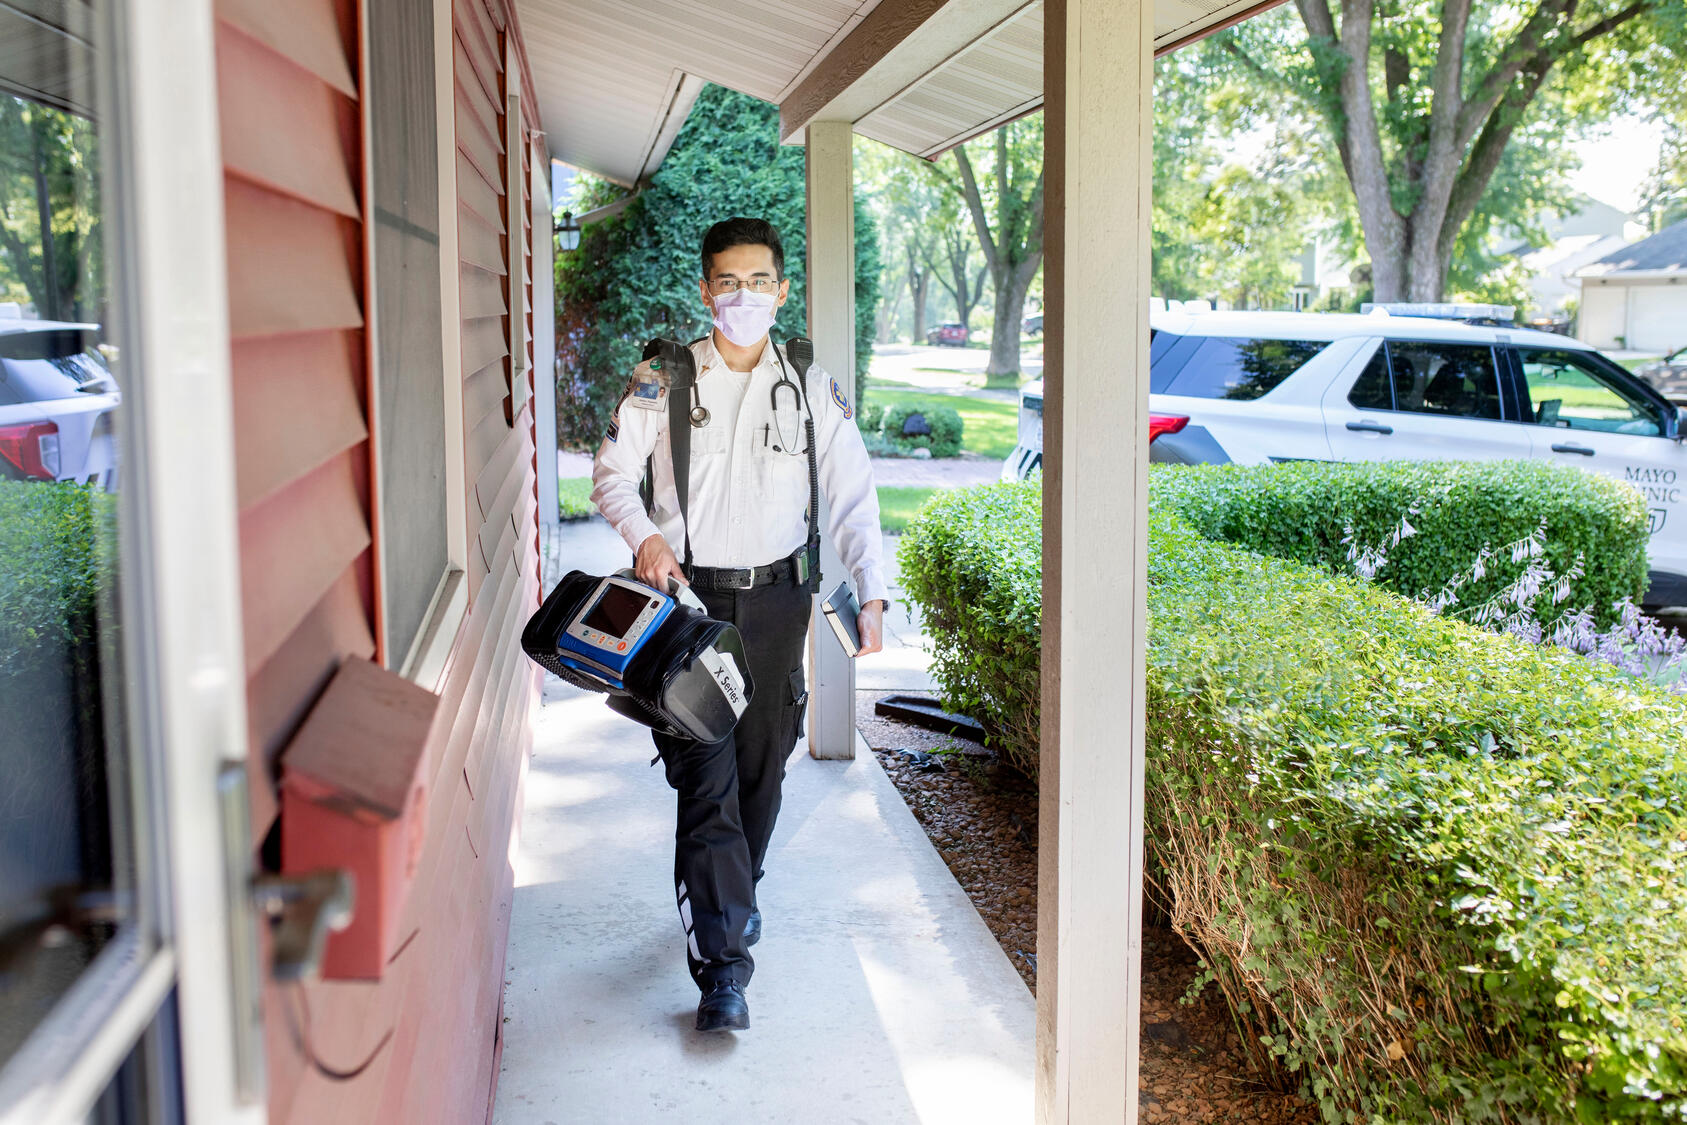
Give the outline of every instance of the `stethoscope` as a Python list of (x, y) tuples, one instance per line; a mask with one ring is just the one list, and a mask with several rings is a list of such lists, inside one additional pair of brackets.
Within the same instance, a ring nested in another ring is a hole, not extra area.
[[(800, 421), (806, 398), (798, 384), (790, 378), (789, 371), (777, 345), (771, 345), (782, 374), (770, 390), (770, 402), (773, 414), (774, 431), (780, 442), (773, 447), (776, 451), (796, 456), (806, 453), (806, 449), (797, 449), (795, 440), (787, 441), (780, 420), (780, 391), (787, 391), (791, 396), (791, 404), (796, 417)], [(712, 414), (700, 404), (698, 387), (694, 381), (691, 388), (692, 405), (688, 415), (693, 428), (701, 429), (709, 424)]]
[(795, 448), (797, 441), (787, 441), (780, 422), (780, 391), (785, 390), (790, 393), (794, 416), (800, 421), (806, 398), (801, 389), (792, 379), (777, 345), (772, 346), (781, 371), (781, 377), (770, 390), (770, 399), (776, 436), (780, 439), (779, 444), (774, 446), (775, 452), (784, 452), (790, 455), (801, 455), (807, 451)]

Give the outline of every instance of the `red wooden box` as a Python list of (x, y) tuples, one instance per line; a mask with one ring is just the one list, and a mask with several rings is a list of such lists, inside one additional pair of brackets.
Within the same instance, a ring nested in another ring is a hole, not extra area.
[(282, 756), (281, 857), (283, 874), (301, 874), (326, 867), (350, 870), (356, 886), (352, 924), (328, 938), (322, 976), (332, 979), (379, 979), (401, 936), (396, 931), (425, 837), (427, 793), (422, 771), (440, 700), (436, 695), (362, 658), (350, 658), (343, 664)]

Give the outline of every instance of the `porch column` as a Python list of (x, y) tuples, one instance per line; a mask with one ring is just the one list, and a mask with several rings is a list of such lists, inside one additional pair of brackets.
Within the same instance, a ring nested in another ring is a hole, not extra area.
[(1045, 11), (1046, 213), (1043, 618), (1037, 1092), (1038, 1124), (1136, 1121), (1142, 910), (1148, 342), (1153, 7), (1150, 0), (1047, 0)]
[[(812, 122), (806, 127), (807, 260), (807, 332), (814, 341), (816, 363), (830, 374), (854, 403), (854, 344), (855, 322), (854, 279), (852, 124), (841, 121)], [(854, 700), (856, 672), (820, 615), (817, 598), (809, 632), (810, 698), (806, 724), (810, 755), (820, 759), (853, 759), (855, 752)], [(822, 564), (827, 592), (848, 575), (828, 536), (822, 535)], [(821, 526), (825, 527), (827, 503), (821, 496)]]

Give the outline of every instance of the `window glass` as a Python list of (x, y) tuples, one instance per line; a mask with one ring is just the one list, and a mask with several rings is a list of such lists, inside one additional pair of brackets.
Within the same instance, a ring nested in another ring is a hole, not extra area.
[(1393, 410), (1394, 404), (1390, 380), (1386, 346), (1380, 344), (1352, 388), (1348, 396), (1350, 404), (1361, 410)]
[(119, 530), (125, 511), (116, 492), (124, 421), (117, 384), (135, 378), (112, 345), (122, 296), (116, 283), (126, 235), (102, 185), (108, 153), (119, 152), (112, 98), (98, 96), (106, 4), (0, 4), (0, 234), (0, 553), (0, 860), (0, 1067), (10, 1060), (111, 939), (135, 917), (130, 748), (124, 735)]
[(1209, 337), (1201, 340), (1198, 348), (1169, 382), (1163, 393), (1206, 398), (1241, 400), (1257, 399), (1270, 392), (1328, 345), (1324, 342), (1269, 339)]
[(1389, 341), (1386, 346), (1391, 371), (1396, 411), (1495, 420), (1503, 418), (1493, 351), (1491, 347), (1420, 341)]
[(104, 393), (116, 388), (99, 358), (85, 354), (50, 358), (36, 359), (0, 358), (0, 403), (11, 405), (28, 402), (42, 403), (57, 399), (75, 398), (79, 393)]
[(1571, 429), (1590, 430), (1657, 437), (1664, 431), (1655, 406), (1637, 395), (1608, 381), (1589, 358), (1571, 350), (1519, 348), (1517, 352), (1524, 373), (1532, 419), (1538, 424)]
[(398, 671), (427, 623), (428, 610), (450, 565), (443, 343), (440, 333), (416, 330), (418, 325), (438, 325), (441, 315), (436, 87), (433, 64), (434, 16), (431, 0), (396, 0), (368, 6), (369, 35), (384, 48), (372, 53), (366, 103), (371, 141), (371, 180), (373, 192), (375, 380), (374, 424), (378, 432), (378, 498), (384, 513), (380, 550), (387, 666)]
[(1164, 331), (1154, 332), (1150, 348), (1150, 389), (1152, 393), (1163, 393), (1189, 357), (1197, 349), (1202, 339), (1198, 337), (1187, 337)]

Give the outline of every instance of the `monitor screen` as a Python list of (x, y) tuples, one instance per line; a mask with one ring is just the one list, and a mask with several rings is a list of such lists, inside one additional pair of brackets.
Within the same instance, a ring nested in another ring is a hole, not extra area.
[(617, 638), (624, 637), (650, 599), (645, 595), (621, 585), (612, 583), (584, 618), (583, 623), (586, 628)]

